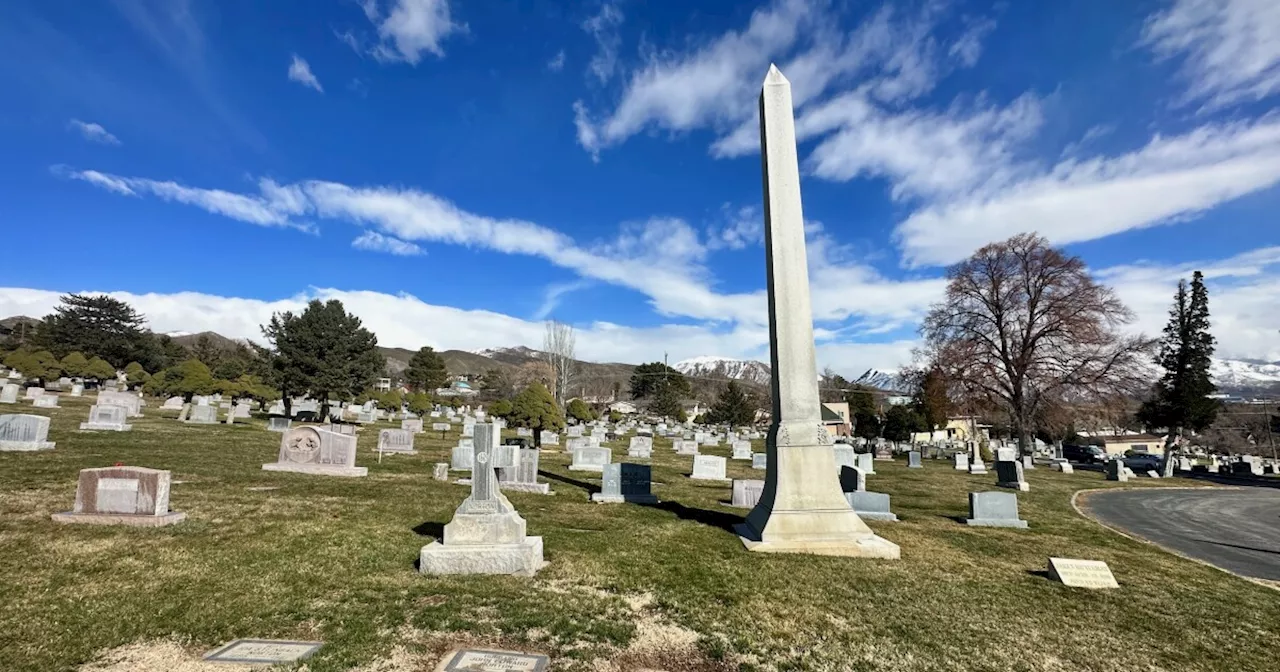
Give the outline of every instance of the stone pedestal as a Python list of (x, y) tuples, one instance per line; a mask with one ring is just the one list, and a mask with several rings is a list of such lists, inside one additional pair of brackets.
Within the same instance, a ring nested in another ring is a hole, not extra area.
[(55, 448), (55, 443), (47, 440), (50, 423), (50, 419), (44, 416), (20, 414), (5, 414), (0, 416), (0, 451), (34, 451), (51, 450)]
[(659, 501), (651, 492), (651, 468), (647, 465), (624, 463), (612, 463), (605, 466), (602, 473), (602, 491), (591, 495), (591, 501), (599, 503), (620, 503), (655, 504)]
[(512, 448), (515, 463), (514, 467), (505, 467), (498, 469), (499, 488), (505, 490), (546, 495), (550, 493), (549, 484), (537, 482), (540, 458), (540, 452), (533, 448)]
[(500, 490), (495, 468), (512, 468), (517, 466), (513, 447), (499, 445), (500, 429), (493, 424), (477, 424), (474, 430), (475, 448), (471, 495), (460, 505), (451, 521), (444, 526), (443, 538), (421, 548), (419, 571), (425, 574), (510, 574), (531, 576), (544, 566), (542, 538), (526, 536), (526, 524)]
[(755, 479), (735, 479), (732, 483), (732, 497), (730, 505), (735, 508), (753, 508), (758, 502), (764, 486), (764, 481)]
[(169, 500), (171, 475), (169, 471), (137, 467), (110, 467), (80, 470), (73, 511), (51, 515), (52, 520), (59, 523), (105, 525), (123, 525), (139, 527), (157, 527), (171, 525), (185, 520), (186, 513), (169, 511)]
[(1012, 488), (1023, 492), (1029, 491), (1029, 485), (1025, 480), (1023, 472), (1023, 466), (1021, 462), (1009, 460), (1007, 461), (999, 461), (996, 463), (998, 480), (997, 485), (1000, 487)]
[(356, 441), (355, 437), (310, 427), (298, 427), (285, 432), (282, 438), (277, 463), (262, 464), (262, 470), (349, 477), (362, 477), (367, 475), (367, 467), (355, 467)]
[(890, 496), (885, 493), (868, 492), (864, 490), (844, 493), (846, 498), (851, 506), (860, 517), (865, 519), (889, 522), (898, 522), (898, 517), (892, 513), (890, 506)]
[(119, 406), (105, 405), (93, 405), (90, 410), (88, 422), (80, 424), (79, 429), (83, 431), (131, 431), (132, 425), (126, 423), (127, 409)]
[(995, 492), (977, 492), (969, 494), (970, 508), (970, 517), (964, 521), (968, 526), (1003, 527), (1024, 529), (1028, 527), (1027, 522), (1018, 518), (1017, 496), (1011, 493)]
[(840, 488), (831, 438), (821, 423), (804, 228), (790, 84), (778, 69), (771, 65), (759, 101), (764, 182), (765, 240), (772, 374), (772, 422), (766, 442), (768, 458), (765, 485), (758, 504), (736, 530), (747, 549), (757, 552), (802, 553), (892, 559), (900, 557), (900, 547), (875, 535), (853, 509)]

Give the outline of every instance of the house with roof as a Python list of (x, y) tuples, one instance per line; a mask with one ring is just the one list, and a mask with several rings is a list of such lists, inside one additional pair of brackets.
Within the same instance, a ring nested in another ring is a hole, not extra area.
[(845, 402), (824, 402), (819, 405), (822, 425), (832, 437), (845, 436), (850, 436), (852, 432), (852, 427), (849, 404)]

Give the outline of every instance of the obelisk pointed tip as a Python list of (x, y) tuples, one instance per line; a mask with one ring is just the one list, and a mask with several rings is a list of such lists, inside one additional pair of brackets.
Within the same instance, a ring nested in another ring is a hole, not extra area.
[(770, 85), (789, 84), (789, 82), (776, 65), (771, 63), (764, 82), (765, 85)]

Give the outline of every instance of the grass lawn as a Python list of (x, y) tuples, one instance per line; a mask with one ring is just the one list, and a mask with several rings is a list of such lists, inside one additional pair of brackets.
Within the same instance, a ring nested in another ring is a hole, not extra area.
[[(950, 462), (925, 460), (925, 469), (907, 470), (904, 460), (878, 464), (867, 488), (890, 494), (900, 523), (869, 523), (878, 534), (902, 546), (897, 562), (748, 553), (730, 529), (745, 513), (728, 507), (729, 484), (700, 484), (687, 478), (693, 458), (674, 455), (668, 440), (655, 440), (653, 468), (658, 507), (592, 504), (588, 496), (599, 480), (567, 469), (569, 455), (543, 453), (542, 468), (555, 496), (507, 493), (535, 535), (543, 536), (548, 566), (534, 578), (483, 576), (439, 578), (416, 574), (419, 549), (438, 533), (470, 489), (431, 479), (431, 463), (446, 461), (458, 435), (419, 434), (416, 456), (376, 456), (377, 425), (360, 432), (358, 465), (369, 467), (369, 477), (352, 479), (261, 471), (261, 464), (275, 460), (279, 439), (259, 417), (233, 426), (185, 426), (152, 404), (129, 433), (78, 433), (91, 401), (63, 397), (61, 410), (0, 405), (0, 413), (52, 414), (53, 452), (0, 455), (0, 670), (41, 672), (77, 669), (154, 672), (235, 668), (200, 664), (198, 655), (236, 637), (323, 640), (327, 645), (305, 665), (311, 671), (359, 669), (368, 672), (433, 669), (445, 651), (460, 643), (548, 653), (556, 670), (818, 670), (1231, 671), (1280, 669), (1280, 593), (1118, 535), (1075, 513), (1069, 501), (1076, 490), (1113, 486), (1093, 471), (1065, 475), (1042, 468), (1026, 472), (1032, 491), (1018, 496), (1029, 531), (967, 527), (956, 521), (967, 514), (967, 492), (994, 489), (996, 478), (953, 471)], [(172, 508), (190, 516), (181, 525), (156, 529), (59, 525), (49, 515), (72, 508), (78, 469), (118, 463), (172, 470)], [(1107, 560), (1122, 587), (1112, 591), (1071, 590), (1044, 577), (1050, 555)], [(747, 462), (730, 461), (730, 477), (762, 478)], [(1163, 487), (1189, 483), (1141, 479), (1128, 487)], [(613, 445), (615, 460), (625, 459), (626, 446)], [(728, 446), (703, 451), (728, 456)]]

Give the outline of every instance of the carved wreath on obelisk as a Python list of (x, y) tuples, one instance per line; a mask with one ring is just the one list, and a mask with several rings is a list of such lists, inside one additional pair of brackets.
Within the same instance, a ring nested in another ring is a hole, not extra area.
[(308, 428), (301, 428), (288, 434), (285, 439), (285, 455), (289, 461), (299, 463), (313, 463), (321, 450), (320, 438), (317, 433)]

